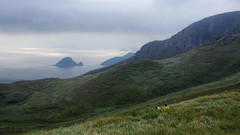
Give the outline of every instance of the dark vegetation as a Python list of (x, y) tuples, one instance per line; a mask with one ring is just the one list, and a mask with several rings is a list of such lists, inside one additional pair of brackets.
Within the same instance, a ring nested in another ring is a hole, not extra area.
[[(198, 48), (192, 50), (186, 53), (173, 58), (159, 61), (141, 60), (127, 63), (114, 68), (102, 73), (96, 78), (83, 85), (87, 89), (96, 90), (95, 95), (102, 93), (104, 97), (101, 101), (108, 100), (112, 100), (105, 102), (112, 105), (128, 103), (136, 101), (142, 101), (148, 98), (151, 98), (155, 96), (162, 96), (169, 93), (174, 92), (190, 87), (218, 80), (224, 77), (240, 71), (239, 66), (240, 61), (239, 60), (239, 36), (229, 36), (224, 38), (214, 39), (209, 43), (202, 46)], [(231, 43), (226, 43), (227, 39), (231, 41)], [(131, 93), (127, 97), (125, 93)], [(100, 105), (101, 106), (105, 104), (105, 103)], [(101, 104), (97, 102), (96, 104)]]

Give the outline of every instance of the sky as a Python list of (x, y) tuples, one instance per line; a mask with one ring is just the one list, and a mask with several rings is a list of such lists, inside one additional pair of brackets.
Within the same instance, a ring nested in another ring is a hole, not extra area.
[(6, 67), (17, 62), (19, 67), (26, 65), (26, 63), (38, 66), (42, 64), (48, 65), (55, 62), (64, 57), (68, 56), (73, 57), (78, 61), (82, 61), (88, 64), (98, 64), (106, 59), (116, 56), (120, 56), (130, 51), (135, 52), (141, 48), (144, 44), (153, 40), (160, 40), (168, 38), (192, 23), (209, 16), (221, 13), (240, 10), (240, 0), (0, 0), (0, 63), (7, 63), (0, 67), (8, 68)]

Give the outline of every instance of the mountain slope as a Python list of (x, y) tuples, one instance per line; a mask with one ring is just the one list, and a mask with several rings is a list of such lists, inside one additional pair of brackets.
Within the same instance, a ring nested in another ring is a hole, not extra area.
[[(101, 73), (93, 75), (85, 76), (62, 80), (60, 79), (47, 79), (31, 81), (25, 81), (8, 84), (0, 84), (0, 113), (2, 117), (0, 117), (0, 127), (2, 128), (11, 126), (18, 122), (33, 125), (44, 125), (64, 121), (76, 119), (84, 119), (88, 117), (128, 106), (136, 103), (140, 103), (149, 99), (160, 97), (189, 88), (216, 81), (220, 81), (225, 78), (233, 76), (240, 72), (240, 35), (226, 36), (210, 40), (208, 43), (173, 58), (161, 60), (142, 60), (126, 63)], [(239, 76), (234, 83), (240, 83)]]
[(131, 57), (136, 53), (129, 53), (121, 57), (115, 57), (107, 60), (101, 63), (102, 66), (108, 66), (118, 63)]
[(169, 58), (185, 52), (190, 49), (200, 45), (209, 40), (213, 38), (220, 37), (220, 36), (236, 34), (240, 33), (240, 11), (235, 11), (237, 12), (232, 12), (221, 14), (206, 18), (192, 24), (167, 40), (150, 42), (143, 46), (136, 54), (136, 55), (132, 58), (136, 60), (143, 59), (160, 59)]
[(153, 59), (158, 60), (166, 58), (170, 58), (187, 51), (200, 45), (213, 38), (217, 38), (226, 35), (239, 34), (240, 32), (240, 11), (237, 11), (233, 12), (225, 13), (209, 17), (194, 23), (189, 26), (176, 34), (170, 38), (162, 41), (153, 41), (146, 44), (132, 57), (126, 60), (108, 67), (104, 67), (99, 69), (92, 70), (84, 75), (88, 75), (102, 72), (117, 66), (123, 63), (142, 59)]
[(170, 110), (163, 110), (161, 104), (155, 104), (155, 106), (161, 106), (161, 109), (159, 110), (154, 109), (154, 106), (143, 107), (136, 110), (132, 110), (125, 113), (118, 113), (111, 115), (89, 120), (85, 122), (68, 127), (64, 127), (58, 128), (51, 130), (34, 130), (26, 134), (36, 135), (34, 134), (115, 134), (124, 135), (128, 134), (132, 135), (134, 134), (147, 135), (158, 134), (169, 135), (169, 134), (173, 135), (186, 134), (184, 135), (203, 134), (240, 134), (240, 118), (239, 114), (240, 108), (240, 89), (229, 90), (220, 93), (212, 95), (201, 97), (195, 99), (182, 102), (176, 104), (170, 105)]
[[(97, 90), (96, 94), (100, 93), (104, 94), (104, 98), (101, 99), (104, 104), (99, 103), (98, 97), (95, 97), (96, 101), (94, 104), (101, 106), (107, 103), (112, 105), (117, 104), (129, 103), (137, 101), (141, 101), (148, 98), (152, 98), (154, 96), (161, 96), (171, 92), (175, 92), (186, 88), (218, 80), (225, 76), (227, 76), (240, 71), (239, 40), (239, 36), (231, 36), (223, 38), (213, 40), (209, 43), (198, 48), (192, 50), (182, 55), (180, 55), (174, 58), (158, 61), (141, 60), (139, 61), (130, 62), (104, 72), (94, 79), (85, 84), (86, 89), (93, 90)], [(102, 92), (107, 90), (107, 92), (105, 93)]]

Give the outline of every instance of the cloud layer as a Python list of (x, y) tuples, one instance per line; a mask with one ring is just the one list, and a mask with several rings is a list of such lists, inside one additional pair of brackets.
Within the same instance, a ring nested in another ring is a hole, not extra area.
[(139, 50), (141, 46), (150, 41), (155, 40), (160, 40), (165, 39), (179, 31), (190, 24), (205, 17), (225, 12), (240, 10), (240, 0), (175, 0), (39, 0), (0, 0), (0, 50), (12, 48), (62, 48), (69, 49), (92, 50), (118, 50), (125, 49), (135, 51)]
[(237, 0), (200, 0), (196, 1), (190, 0), (123, 0), (116, 0), (112, 1), (108, 0), (43, 0), (39, 1), (35, 0), (1, 0), (0, 9), (0, 32), (11, 33), (42, 32), (40, 33), (61, 32), (118, 32), (149, 33), (172, 32), (178, 30), (184, 26), (203, 17), (227, 11), (240, 10), (240, 2)]

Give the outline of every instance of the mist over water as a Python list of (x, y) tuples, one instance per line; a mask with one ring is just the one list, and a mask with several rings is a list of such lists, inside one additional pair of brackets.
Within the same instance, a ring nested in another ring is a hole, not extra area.
[(75, 67), (69, 68), (63, 69), (65, 68), (60, 68), (53, 66), (46, 66), (31, 68), (26, 68), (0, 69), (0, 83), (8, 83), (23, 80), (32, 80), (46, 78), (62, 78), (60, 79), (70, 78), (82, 75), (87, 72), (94, 69), (102, 67), (99, 65), (86, 65), (82, 67)]
[[(29, 48), (21, 49), (23, 48), (16, 50), (12, 50), (7, 53), (0, 53), (0, 83), (9, 83), (17, 81), (26, 80), (33, 80), (47, 78), (62, 78), (60, 79), (70, 78), (83, 75), (83, 74), (88, 72), (88, 71), (103, 67), (99, 64), (107, 59), (117, 56), (121, 56), (129, 52), (128, 51), (108, 50), (74, 50), (58, 49), (52, 50), (40, 48)], [(79, 62), (83, 62), (84, 66), (80, 67), (78, 66), (70, 68), (61, 68), (53, 66), (64, 57), (72, 57), (74, 61)]]

